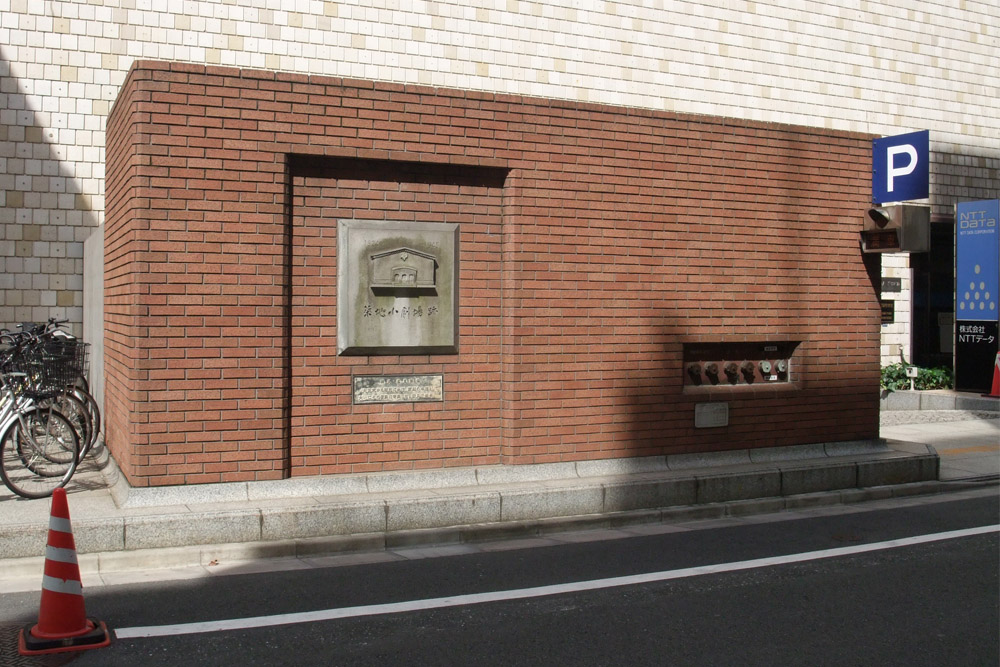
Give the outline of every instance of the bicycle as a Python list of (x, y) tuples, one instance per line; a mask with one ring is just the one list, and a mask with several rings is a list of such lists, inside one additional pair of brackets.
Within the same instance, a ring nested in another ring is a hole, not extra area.
[[(30, 349), (42, 356), (37, 363), (49, 369), (58, 368), (62, 374), (57, 378), (47, 377), (47, 386), (33, 390), (34, 398), (43, 407), (53, 407), (69, 420), (76, 431), (80, 441), (80, 459), (86, 456), (99, 441), (102, 423), (101, 413), (97, 402), (88, 390), (87, 374), (88, 344), (78, 340), (61, 329), (61, 325), (67, 321), (50, 318), (47, 324), (27, 323), (20, 325), (20, 332), (0, 331), (0, 334), (23, 349)], [(37, 385), (37, 373), (32, 382)]]
[(31, 348), (15, 342), (10, 348), (0, 353), (0, 478), (13, 493), (26, 498), (41, 498), (49, 496), (57, 488), (65, 486), (73, 476), (80, 458), (80, 440), (68, 419), (52, 406), (45, 407), (37, 403), (38, 393), (37, 388), (44, 386), (44, 380), (52, 377), (54, 368), (38, 364)]

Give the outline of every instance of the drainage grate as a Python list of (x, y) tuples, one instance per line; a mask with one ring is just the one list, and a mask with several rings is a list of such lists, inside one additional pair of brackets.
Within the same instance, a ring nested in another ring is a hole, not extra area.
[(66, 653), (37, 656), (21, 656), (18, 652), (18, 635), (23, 626), (16, 623), (16, 625), (0, 625), (0, 667), (59, 667), (67, 664), (79, 656), (75, 653)]

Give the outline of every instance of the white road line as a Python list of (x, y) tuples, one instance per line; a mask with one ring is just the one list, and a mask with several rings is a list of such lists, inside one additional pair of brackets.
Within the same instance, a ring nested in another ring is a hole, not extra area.
[(619, 577), (502, 591), (461, 595), (430, 599), (234, 619), (165, 625), (121, 628), (114, 632), (119, 639), (170, 636), (256, 628), (358, 617), (428, 610), (467, 605), (516, 600), (650, 583), (710, 574), (714, 574), (781, 565), (857, 554), (979, 535), (1000, 531), (1000, 524), (911, 537), (868, 544), (742, 561)]

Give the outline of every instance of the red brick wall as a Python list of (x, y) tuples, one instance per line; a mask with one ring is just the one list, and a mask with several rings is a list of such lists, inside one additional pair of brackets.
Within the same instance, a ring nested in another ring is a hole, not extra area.
[[(501, 387), (500, 370), (502, 182), (493, 171), (443, 169), (417, 163), (402, 164), (390, 161), (339, 160), (315, 162), (293, 170), (291, 348), (291, 474), (328, 474), (437, 467), (459, 463), (479, 465), (499, 463), (501, 444), (500, 413)], [(336, 356), (337, 219), (353, 219), (456, 223), (460, 225), (460, 305), (461, 337), (458, 355)], [(446, 402), (352, 405), (352, 375), (440, 374), (444, 374)]]
[[(501, 463), (531, 463), (864, 439), (877, 437), (879, 307), (872, 277), (857, 246), (862, 211), (869, 201), (870, 137), (827, 130), (416, 87), (142, 61), (133, 67), (108, 123), (107, 296), (108, 443), (133, 485), (153, 485)], [(460, 351), (454, 355), (336, 356), (336, 225), (338, 218), (458, 223), (460, 227)], [(798, 340), (792, 383), (733, 388), (683, 389), (682, 347), (687, 342)], [(352, 374), (443, 373), (446, 400), (428, 404), (351, 405)], [(694, 404), (709, 400), (730, 401), (729, 427), (694, 429)]]
[(144, 142), (140, 122), (148, 123), (148, 113), (139, 112), (138, 101), (150, 94), (139, 91), (132, 78), (123, 87), (107, 124), (117, 130), (107, 134), (106, 154), (105, 293), (104, 367), (106, 372), (104, 416), (105, 438), (108, 443), (115, 443), (116, 460), (125, 474), (132, 479), (136, 474), (136, 466), (145, 464), (135, 456), (144, 444), (138, 432), (143, 418), (139, 415), (146, 399), (135, 390), (139, 377), (136, 357), (144, 332), (140, 332), (136, 282), (141, 276), (141, 269), (137, 267), (137, 252), (145, 247), (139, 239), (148, 227), (140, 210), (148, 207), (145, 189), (146, 181), (139, 176), (140, 165), (149, 162), (143, 151)]

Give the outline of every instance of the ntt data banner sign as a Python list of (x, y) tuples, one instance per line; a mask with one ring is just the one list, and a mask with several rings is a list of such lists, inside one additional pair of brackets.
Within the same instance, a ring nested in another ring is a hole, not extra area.
[(956, 333), (955, 358), (956, 390), (990, 392), (998, 345), (998, 323), (1000, 319), (1000, 233), (997, 228), (1000, 217), (1000, 200), (989, 200), (956, 204)]
[(929, 131), (925, 130), (896, 136), (881, 138), (873, 140), (873, 164), (872, 199), (874, 203), (897, 202), (928, 198), (929, 194)]

